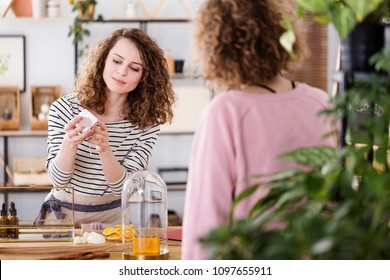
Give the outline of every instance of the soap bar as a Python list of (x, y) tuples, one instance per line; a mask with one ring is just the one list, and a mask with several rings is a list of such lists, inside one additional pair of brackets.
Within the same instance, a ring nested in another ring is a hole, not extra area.
[(83, 110), (77, 115), (82, 117), (82, 120), (78, 123), (79, 125), (84, 127), (84, 129), (82, 131), (83, 133), (87, 130), (94, 125), (95, 125), (98, 120), (91, 112), (86, 109)]

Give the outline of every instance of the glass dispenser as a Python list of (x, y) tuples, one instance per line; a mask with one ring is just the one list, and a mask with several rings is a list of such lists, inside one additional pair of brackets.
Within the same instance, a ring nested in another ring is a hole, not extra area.
[(150, 171), (140, 171), (134, 173), (125, 181), (122, 193), (122, 245), (123, 243), (122, 256), (123, 259), (138, 259), (143, 260), (152, 259), (168, 259), (169, 255), (167, 235), (168, 220), (167, 199), (167, 188), (165, 183), (159, 175)]

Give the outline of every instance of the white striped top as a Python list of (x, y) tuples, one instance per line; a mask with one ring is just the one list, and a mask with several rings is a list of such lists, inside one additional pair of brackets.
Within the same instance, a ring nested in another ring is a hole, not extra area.
[(149, 158), (157, 140), (160, 129), (160, 125), (155, 125), (150, 128), (146, 129), (142, 132), (137, 125), (133, 125), (127, 120), (105, 123), (107, 127), (109, 135), (109, 145), (118, 161), (123, 166), (126, 171), (121, 179), (117, 182), (109, 184), (105, 178), (98, 153), (93, 145), (86, 141), (82, 142), (78, 147), (76, 158), (75, 168), (73, 172), (69, 173), (60, 170), (56, 165), (54, 159), (59, 151), (65, 133), (64, 128), (68, 122), (76, 116), (84, 109), (80, 104), (75, 94), (70, 94), (60, 98), (51, 105), (49, 113), (48, 130), (48, 156), (46, 164), (50, 178), (54, 186), (73, 186), (75, 194), (102, 196), (108, 194), (113, 194), (120, 196), (124, 181), (126, 180), (130, 172), (146, 169)]

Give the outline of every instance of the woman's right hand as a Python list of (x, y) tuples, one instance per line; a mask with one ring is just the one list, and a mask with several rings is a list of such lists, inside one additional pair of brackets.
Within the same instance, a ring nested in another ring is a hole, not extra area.
[(70, 143), (74, 145), (75, 146), (77, 146), (89, 137), (94, 133), (94, 127), (92, 127), (83, 132), (81, 131), (85, 128), (82, 126), (78, 125), (79, 123), (82, 119), (82, 117), (78, 116), (77, 116), (71, 120), (65, 127), (64, 129), (65, 131), (64, 142)]
[(94, 128), (88, 129), (84, 132), (81, 131), (85, 128), (78, 124), (83, 118), (77, 115), (76, 117), (67, 123), (64, 128), (65, 134), (61, 144), (60, 149), (55, 159), (55, 162), (58, 169), (65, 173), (72, 173), (74, 170), (78, 145), (91, 136), (94, 132)]

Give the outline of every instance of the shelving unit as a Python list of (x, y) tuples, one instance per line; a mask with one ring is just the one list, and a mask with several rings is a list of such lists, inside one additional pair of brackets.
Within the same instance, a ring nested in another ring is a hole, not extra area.
[[(22, 137), (28, 138), (31, 137), (47, 137), (47, 131), (26, 131), (21, 130), (17, 131), (0, 131), (0, 135), (3, 139), (3, 162), (4, 160), (3, 167), (3, 175), (4, 177), (2, 186), (6, 187), (1, 190), (4, 195), (4, 201), (8, 206), (8, 197), (9, 193), (22, 192), (26, 192), (21, 189), (19, 190), (12, 185), (8, 182), (9, 180), (8, 176), (7, 169), (9, 163), (8, 150), (8, 144), (9, 138)], [(47, 188), (43, 190), (43, 185), (40, 189), (37, 185), (37, 188), (31, 189), (35, 192), (40, 192), (47, 191)], [(11, 189), (6, 189), (9, 187)]]
[[(117, 18), (119, 19), (101, 20), (85, 21), (84, 24), (96, 24), (129, 23), (137, 23), (139, 24), (139, 28), (147, 32), (147, 27), (148, 23), (179, 23), (177, 24), (184, 23), (190, 23), (191, 21), (190, 19), (186, 18), (145, 18), (125, 19), (121, 19)], [(77, 43), (73, 46), (75, 47), (75, 74), (77, 73), (78, 65), (78, 55), (79, 51), (78, 49), (79, 47)], [(179, 79), (183, 75), (178, 75)]]
[(4, 164), (3, 168), (4, 176), (3, 185), (6, 186), (9, 184), (7, 171), (6, 169), (9, 163), (8, 150), (8, 144), (9, 138), (22, 137), (28, 138), (31, 137), (47, 137), (47, 131), (32, 131), (18, 130), (16, 131), (0, 131), (0, 135), (3, 139), (3, 153)]

